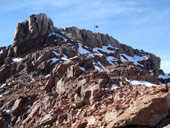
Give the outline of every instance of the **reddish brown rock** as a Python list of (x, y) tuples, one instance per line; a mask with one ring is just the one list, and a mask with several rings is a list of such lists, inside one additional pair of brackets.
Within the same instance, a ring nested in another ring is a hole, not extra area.
[(23, 108), (21, 108), (22, 104), (22, 101), (24, 100), (20, 99), (17, 99), (15, 102), (13, 108), (12, 106), (11, 114), (15, 115), (16, 114)]
[(57, 120), (59, 124), (63, 122), (67, 115), (64, 113), (60, 115), (59, 115)]
[[(166, 79), (160, 80), (164, 85), (159, 85), (160, 81), (158, 77), (159, 73), (160, 59), (154, 55), (140, 50), (133, 49), (132, 47), (119, 43), (118, 41), (106, 34), (95, 33), (85, 30), (81, 30), (75, 27), (67, 28), (66, 29), (54, 28), (52, 21), (45, 14), (31, 15), (28, 21), (18, 24), (14, 39), (14, 43), (12, 46), (0, 48), (0, 126), (4, 127), (29, 128), (89, 128), (134, 127), (138, 128), (143, 127), (168, 127), (170, 114), (169, 112), (170, 104), (169, 92), (170, 87), (164, 84), (168, 82)], [(131, 80), (146, 81), (156, 84), (151, 87), (146, 86), (146, 84), (131, 85)], [(15, 58), (21, 58), (22, 62), (11, 62)], [(129, 58), (135, 59), (136, 56), (142, 60), (133, 62)], [(165, 75), (161, 70), (160, 74)]]
[(168, 115), (168, 110), (170, 106), (170, 98), (169, 94), (165, 93), (158, 93), (158, 94), (142, 97), (135, 101), (134, 104), (130, 105), (130, 107), (123, 111), (124, 112), (120, 115), (111, 116), (112, 120), (108, 125), (107, 128), (120, 127), (133, 126), (137, 125), (142, 126), (154, 127), (157, 124)]

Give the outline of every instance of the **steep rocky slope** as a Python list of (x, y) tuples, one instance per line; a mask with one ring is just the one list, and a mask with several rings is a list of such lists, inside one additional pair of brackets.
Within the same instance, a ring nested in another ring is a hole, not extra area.
[(142, 50), (138, 50), (124, 44), (119, 43), (116, 39), (106, 34), (94, 33), (88, 30), (82, 30), (75, 27), (71, 27), (63, 29), (54, 27), (52, 20), (44, 14), (31, 15), (28, 20), (18, 24), (14, 38), (13, 45), (0, 48), (0, 126), (3, 128), (11, 127), (18, 128), (49, 128), (53, 127), (62, 128), (106, 128), (131, 127), (140, 128), (145, 127), (166, 128), (170, 127), (170, 98), (169, 93), (170, 75), (164, 73), (160, 68), (160, 58), (152, 54)]

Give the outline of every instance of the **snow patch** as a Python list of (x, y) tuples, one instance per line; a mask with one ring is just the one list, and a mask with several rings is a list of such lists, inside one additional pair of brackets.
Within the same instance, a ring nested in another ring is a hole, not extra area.
[(55, 51), (51, 51), (57, 56), (58, 56), (58, 53)]
[(103, 69), (104, 67), (100, 62), (99, 60), (98, 65), (100, 65)]
[(53, 35), (54, 35), (63, 39), (64, 39), (64, 42), (68, 41), (67, 40), (65, 37), (57, 33), (53, 32), (49, 34), (48, 37), (52, 36)]
[(60, 59), (68, 61), (70, 59), (68, 59), (64, 57), (63, 57)]
[(0, 98), (3, 97), (3, 94), (0, 94)]
[(111, 89), (115, 89), (119, 87), (115, 84), (112, 84), (112, 85)]
[(112, 56), (108, 56), (107, 59), (108, 62), (112, 64), (113, 62), (111, 61), (118, 61), (118, 59)]
[(60, 59), (64, 60), (69, 61), (69, 59), (67, 59), (67, 56), (63, 54), (64, 56)]
[(52, 61), (51, 64), (57, 63), (56, 62), (60, 59), (56, 58), (49, 59)]
[(93, 66), (96, 68), (94, 69), (100, 71), (101, 69), (101, 68), (97, 66)]
[(94, 53), (94, 55), (99, 56), (103, 57), (102, 56), (104, 55), (99, 53)]
[(89, 53), (88, 56), (90, 57), (94, 57), (94, 54), (93, 53)]
[(79, 68), (83, 71), (85, 71), (85, 68), (84, 67), (80, 67), (79, 65)]
[(81, 45), (80, 43), (79, 46), (79, 53), (82, 54), (88, 54), (90, 52), (88, 50), (84, 49)]
[(102, 48), (93, 48), (93, 51), (99, 53), (101, 53), (97, 50), (99, 50), (109, 53), (115, 53), (115, 51), (113, 50), (109, 50), (108, 48), (113, 46), (109, 45), (107, 46), (102, 46)]
[(154, 74), (153, 70), (149, 70), (149, 71), (153, 76)]
[[(140, 61), (146, 60), (149, 58), (146, 56), (140, 56), (134, 55), (134, 57), (129, 56), (125, 54), (120, 54), (121, 56), (120, 57), (122, 58), (119, 58), (123, 61), (130, 61), (134, 63), (136, 65), (144, 66), (139, 63), (137, 62)], [(123, 57), (124, 55), (127, 59), (127, 60)]]
[(159, 75), (158, 78), (163, 79), (170, 79), (170, 75), (166, 74), (164, 75)]
[(74, 48), (75, 48), (75, 45), (69, 42), (70, 43), (67, 43), (68, 46)]
[(49, 74), (45, 76), (45, 78), (49, 78), (50, 76), (50, 74)]
[(1, 55), (3, 52), (3, 50), (1, 50), (0, 53)]
[(6, 109), (6, 114), (10, 114), (11, 110), (12, 109), (8, 109), (7, 111)]
[(26, 109), (30, 109), (31, 107), (31, 105), (29, 105), (24, 108)]
[(136, 85), (143, 84), (148, 87), (156, 86), (156, 84), (151, 83), (147, 81), (142, 81), (134, 80), (130, 80), (130, 85), (135, 86)]
[(13, 58), (13, 62), (21, 62), (23, 59), (24, 58)]

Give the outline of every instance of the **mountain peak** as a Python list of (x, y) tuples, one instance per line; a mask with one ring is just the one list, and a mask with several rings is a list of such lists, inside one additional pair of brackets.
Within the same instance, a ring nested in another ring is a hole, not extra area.
[(41, 13), (37, 15), (31, 15), (29, 18), (29, 20), (27, 20), (21, 23), (17, 23), (19, 24), (17, 25), (15, 33), (13, 42), (14, 44), (15, 45), (29, 40), (37, 38), (41, 36), (43, 36), (53, 31), (54, 30), (54, 26), (52, 20), (49, 18), (48, 18), (46, 14), (42, 13)]
[(0, 126), (5, 128), (10, 127), (35, 127), (39, 128), (44, 127), (66, 127), (70, 128), (99, 127), (107, 128), (130, 127), (162, 127), (169, 118), (169, 106), (170, 101), (169, 94), (170, 75), (163, 72), (160, 68), (160, 58), (151, 53), (136, 49), (121, 43), (117, 40), (107, 34), (98, 33), (94, 33), (90, 30), (80, 29), (76, 27), (60, 28), (54, 27), (52, 20), (46, 16), (46, 14), (41, 13), (37, 15), (31, 15), (28, 20), (18, 24), (16, 28), (13, 45), (0, 48)]

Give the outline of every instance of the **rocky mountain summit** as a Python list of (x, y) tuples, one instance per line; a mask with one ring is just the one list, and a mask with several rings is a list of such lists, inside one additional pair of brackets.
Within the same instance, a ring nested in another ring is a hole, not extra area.
[(5, 128), (118, 128), (122, 127), (127, 128), (170, 128), (170, 75), (163, 72), (160, 68), (160, 58), (151, 53), (136, 49), (121, 43), (107, 34), (97, 33), (83, 29), (78, 29), (77, 27), (61, 28), (54, 27), (52, 20), (42, 13), (37, 15), (31, 15), (28, 20), (18, 24), (14, 36), (13, 45), (0, 48), (0, 127)]

